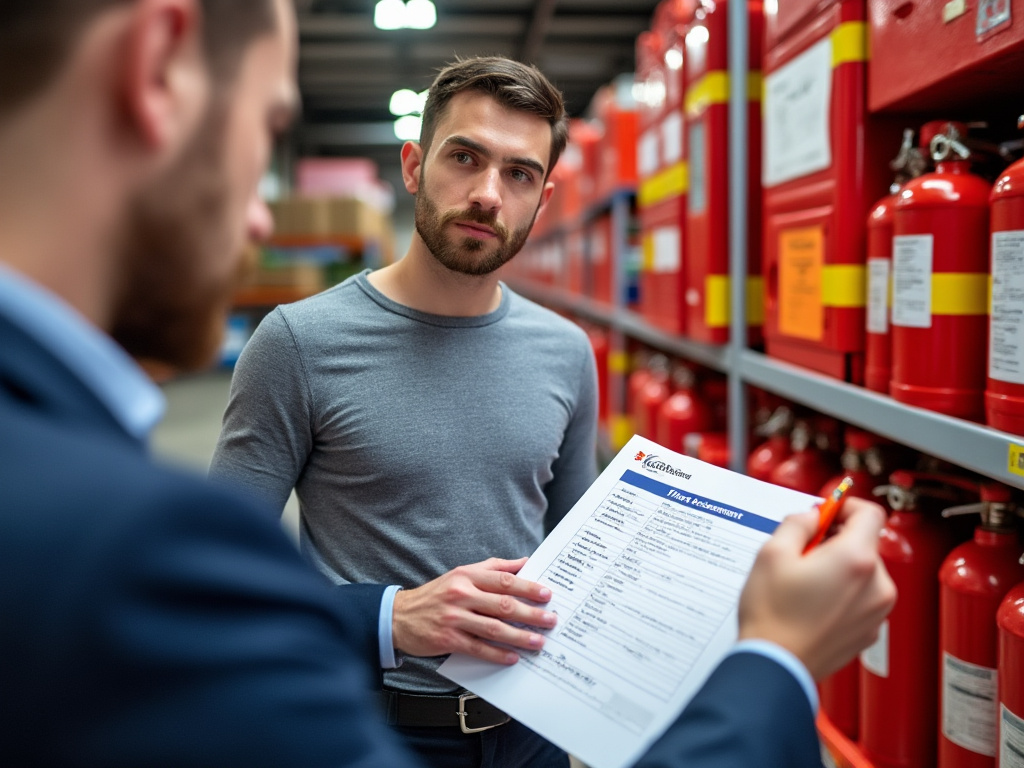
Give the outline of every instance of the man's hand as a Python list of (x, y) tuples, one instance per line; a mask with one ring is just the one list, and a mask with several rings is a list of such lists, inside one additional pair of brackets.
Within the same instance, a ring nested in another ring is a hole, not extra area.
[(884, 511), (874, 502), (847, 497), (838, 516), (841, 527), (837, 534), (803, 556), (803, 549), (815, 534), (818, 516), (815, 511), (787, 517), (759, 553), (739, 603), (739, 639), (762, 639), (774, 642), (799, 657), (815, 679), (822, 679), (844, 665), (876, 639), (879, 627), (896, 602), (896, 589), (880, 558), (878, 550), (880, 532), (885, 520)]
[(495, 643), (532, 650), (542, 648), (544, 638), (539, 634), (511, 626), (508, 621), (541, 628), (552, 628), (556, 622), (555, 614), (525, 604), (516, 598), (523, 598), (538, 603), (547, 603), (551, 597), (550, 589), (516, 576), (528, 558), (509, 560), (492, 558), (482, 562), (459, 567), (418, 588), (399, 591), (395, 597), (393, 613), (393, 641), (397, 650), (412, 656), (433, 656), (457, 652), (508, 666), (518, 661), (517, 653), (490, 644)]

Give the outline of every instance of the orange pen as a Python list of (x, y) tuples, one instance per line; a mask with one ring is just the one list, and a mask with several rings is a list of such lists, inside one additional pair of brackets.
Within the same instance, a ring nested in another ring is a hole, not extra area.
[(814, 536), (804, 549), (804, 553), (808, 552), (822, 541), (830, 528), (842, 504), (843, 499), (854, 483), (852, 477), (846, 476), (823, 502), (818, 506), (819, 516), (818, 528)]

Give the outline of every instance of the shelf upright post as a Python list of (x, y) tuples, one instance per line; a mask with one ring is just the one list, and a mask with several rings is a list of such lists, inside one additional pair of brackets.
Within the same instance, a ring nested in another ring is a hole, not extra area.
[[(629, 373), (628, 345), (625, 334), (616, 324), (609, 329), (610, 374), (608, 378), (609, 384), (608, 400), (612, 405), (612, 420), (609, 437), (612, 444), (612, 456), (616, 453), (632, 435), (627, 426), (629, 415), (626, 411), (626, 378)], [(617, 189), (612, 194), (610, 203), (612, 239), (609, 256), (612, 260), (612, 314), (620, 314), (626, 309), (626, 274), (630, 216), (630, 194)]]
[(728, 432), (732, 470), (742, 472), (746, 465), (748, 424), (747, 392), (740, 369), (741, 354), (747, 343), (747, 211), (748, 117), (747, 95), (749, 32), (747, 2), (728, 2), (728, 63), (730, 90), (729, 97), (729, 141), (728, 150), (729, 186), (730, 356), (730, 363), (727, 375), (728, 389)]

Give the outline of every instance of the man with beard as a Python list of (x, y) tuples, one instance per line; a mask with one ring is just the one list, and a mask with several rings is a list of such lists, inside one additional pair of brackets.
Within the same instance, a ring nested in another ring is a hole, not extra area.
[[(383, 700), (391, 723), (437, 768), (486, 765), (497, 768), (567, 766), (566, 754), (483, 703), (472, 735), (461, 732), (461, 690), (434, 671), (443, 658), (408, 658), (398, 667), (392, 649), (422, 657), (444, 637), (458, 650), (500, 663), (513, 663), (518, 656), (493, 640), (538, 649), (542, 636), (500, 622), (514, 606), (511, 575), (596, 478), (596, 367), (586, 335), (575, 325), (519, 296), (499, 281), (497, 270), (520, 250), (553, 187), (547, 178), (566, 142), (567, 121), (561, 95), (537, 69), (500, 57), (461, 60), (442, 70), (431, 87), (424, 111), (421, 141), (401, 148), (405, 188), (415, 196), (415, 233), (405, 258), (378, 271), (362, 273), (317, 296), (273, 311), (261, 324), (239, 359), (211, 474), (248, 485), (281, 510), (294, 487), (300, 500), (302, 550), (335, 583), (374, 583), (407, 586), (382, 613)], [(554, 616), (541, 614), (532, 621), (538, 627), (553, 626)]]
[[(383, 588), (357, 585), (332, 589), (302, 561), (267, 510), (224, 488), (155, 464), (146, 454), (145, 436), (162, 411), (162, 399), (129, 355), (163, 370), (187, 370), (205, 363), (216, 348), (244, 241), (266, 238), (271, 221), (254, 194), (274, 134), (294, 112), (295, 19), (289, 0), (0, 0), (0, 315), (0, 762), (6, 765), (411, 767), (417, 764), (374, 717), (368, 667), (379, 667), (378, 620)], [(806, 558), (798, 556), (816, 528), (814, 513), (789, 518), (759, 555), (740, 610), (740, 636), (769, 640), (796, 658), (797, 674), (825, 675), (867, 644), (894, 598), (876, 554), (881, 512), (875, 505), (855, 502), (839, 535)], [(812, 710), (795, 677), (776, 662), (740, 649), (725, 662), (641, 766), (811, 765), (816, 755)], [(503, 591), (532, 592), (499, 566), (489, 569)], [(756, 708), (746, 684), (755, 670), (762, 682)], [(452, 646), (426, 643), (423, 651), (442, 654)], [(410, 643), (396, 622), (395, 644)]]

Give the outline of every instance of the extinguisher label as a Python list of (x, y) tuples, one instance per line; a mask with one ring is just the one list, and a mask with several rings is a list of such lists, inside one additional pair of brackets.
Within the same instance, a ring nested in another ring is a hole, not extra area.
[(657, 228), (653, 233), (653, 257), (650, 266), (652, 271), (656, 273), (664, 273), (677, 272), (681, 269), (682, 252), (680, 228), (675, 226)]
[(637, 146), (637, 168), (639, 176), (644, 179), (651, 177), (656, 173), (659, 167), (659, 149), (658, 134), (656, 130), (650, 129), (643, 134)]
[(867, 262), (868, 268), (868, 295), (866, 328), (869, 333), (884, 334), (888, 332), (889, 295), (890, 271), (890, 258), (869, 258)]
[(862, 667), (878, 677), (888, 678), (889, 674), (889, 623), (886, 619), (880, 626), (877, 641), (860, 653), (860, 660)]
[(779, 263), (779, 310), (778, 323), (780, 332), (788, 336), (817, 341), (824, 337), (823, 281), (824, 233), (821, 227), (796, 228), (780, 232)]
[(1000, 703), (999, 754), (999, 768), (1024, 768), (1024, 720), (1012, 712), (1004, 705)]
[(933, 235), (904, 235), (893, 237), (893, 296), (892, 323), (896, 326), (918, 328), (930, 328), (932, 312), (932, 285)]
[(997, 670), (963, 661), (944, 651), (942, 674), (942, 733), (948, 740), (964, 748), (983, 755), (994, 757), (996, 753), (997, 703)]
[(664, 119), (661, 126), (662, 142), (662, 160), (666, 167), (678, 162), (683, 158), (683, 135), (682, 112), (674, 109)]
[(828, 168), (832, 164), (829, 120), (832, 83), (832, 39), (828, 36), (765, 78), (763, 140), (763, 183), (769, 187)]
[(1024, 230), (996, 232), (992, 233), (992, 274), (991, 315), (989, 345), (989, 376), (994, 379), (1024, 385)]

